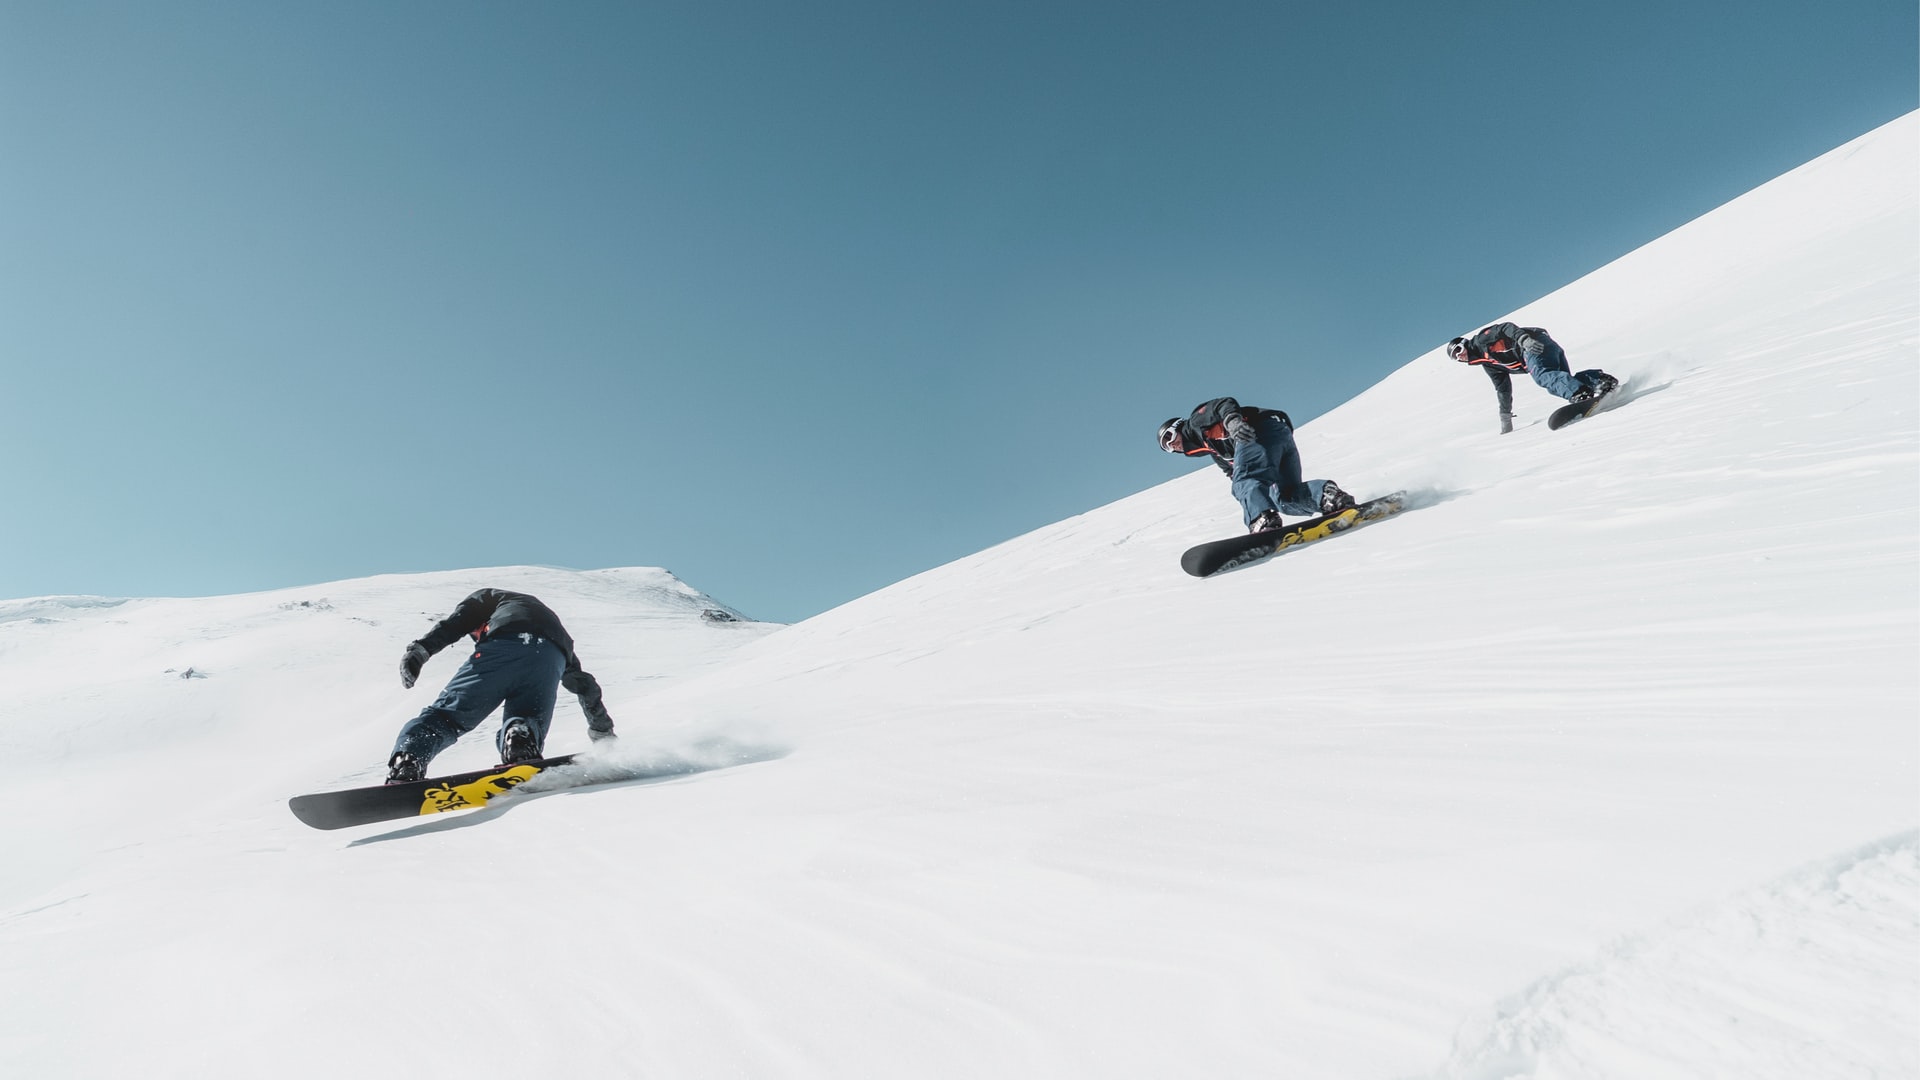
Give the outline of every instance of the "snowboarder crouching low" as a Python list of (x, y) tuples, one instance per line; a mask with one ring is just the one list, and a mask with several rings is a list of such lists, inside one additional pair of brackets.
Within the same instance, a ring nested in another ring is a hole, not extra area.
[(1474, 335), (1453, 338), (1447, 345), (1447, 354), (1459, 362), (1482, 366), (1495, 386), (1499, 405), (1501, 434), (1512, 432), (1512, 403), (1511, 374), (1525, 372), (1545, 390), (1570, 402), (1582, 402), (1611, 393), (1618, 385), (1618, 380), (1596, 368), (1572, 374), (1564, 350), (1543, 329), (1502, 322), (1485, 327)]
[(1162, 450), (1191, 457), (1207, 455), (1231, 478), (1233, 495), (1240, 502), (1250, 534), (1281, 528), (1281, 512), (1308, 517), (1334, 513), (1355, 506), (1354, 498), (1330, 480), (1302, 481), (1302, 468), (1289, 417), (1283, 411), (1241, 406), (1232, 396), (1210, 400), (1195, 408), (1189, 416), (1170, 418), (1159, 427), (1158, 440)]
[(473, 637), (476, 647), (432, 704), (402, 727), (389, 760), (388, 785), (422, 779), (432, 758), (479, 725), (495, 708), (504, 704), (502, 725), (496, 739), (503, 765), (540, 760), (560, 685), (576, 696), (587, 719), (590, 738), (597, 740), (614, 737), (613, 722), (605, 707), (597, 680), (580, 666), (572, 639), (555, 613), (534, 596), (485, 587), (471, 594), (427, 633), (407, 646), (400, 665), (402, 686), (411, 689), (428, 659), (463, 636)]

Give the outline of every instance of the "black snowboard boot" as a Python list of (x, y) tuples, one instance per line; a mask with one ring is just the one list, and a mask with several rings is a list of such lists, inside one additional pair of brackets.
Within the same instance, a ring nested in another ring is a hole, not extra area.
[(1618, 388), (1618, 379), (1603, 373), (1597, 377), (1592, 385), (1584, 387), (1575, 394), (1571, 401), (1576, 404), (1587, 403), (1611, 393)]
[(502, 764), (509, 765), (541, 760), (541, 751), (529, 724), (525, 720), (515, 719), (507, 723), (503, 730), (501, 743)]
[(425, 778), (425, 765), (413, 755), (402, 751), (397, 751), (390, 757), (388, 774), (385, 784), (390, 785), (415, 782)]
[(1249, 527), (1250, 534), (1279, 530), (1283, 527), (1281, 517), (1277, 510), (1269, 510), (1264, 512), (1251, 523)]
[(1324, 483), (1319, 506), (1323, 515), (1331, 515), (1353, 507), (1357, 504), (1353, 497), (1338, 486), (1335, 482), (1329, 480)]

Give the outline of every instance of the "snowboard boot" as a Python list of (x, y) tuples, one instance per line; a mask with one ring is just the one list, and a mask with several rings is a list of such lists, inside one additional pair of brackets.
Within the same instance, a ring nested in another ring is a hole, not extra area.
[(1249, 534), (1256, 534), (1269, 531), (1277, 531), (1283, 527), (1281, 517), (1277, 510), (1267, 510), (1260, 515), (1249, 525)]
[(425, 764), (411, 754), (403, 751), (397, 751), (390, 757), (388, 774), (385, 784), (390, 785), (416, 782), (425, 778)]
[(1335, 482), (1328, 480), (1324, 484), (1320, 500), (1320, 509), (1323, 516), (1335, 514), (1355, 506), (1356, 502), (1353, 497), (1338, 486)]
[(524, 720), (517, 719), (508, 722), (502, 731), (501, 746), (502, 765), (510, 765), (538, 761), (541, 756), (541, 751), (529, 724)]
[(1590, 386), (1584, 386), (1570, 399), (1571, 403), (1578, 404), (1590, 403), (1613, 392), (1619, 386), (1617, 378), (1601, 373)]

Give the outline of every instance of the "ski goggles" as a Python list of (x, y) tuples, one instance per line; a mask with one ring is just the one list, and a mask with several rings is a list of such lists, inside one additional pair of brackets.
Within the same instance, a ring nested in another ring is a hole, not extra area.
[(1161, 432), (1159, 443), (1163, 450), (1170, 453), (1180, 453), (1184, 451), (1184, 443), (1178, 425), (1170, 425)]
[(1467, 343), (1465, 337), (1457, 337), (1450, 340), (1446, 347), (1447, 355), (1459, 362), (1468, 362), (1469, 358)]

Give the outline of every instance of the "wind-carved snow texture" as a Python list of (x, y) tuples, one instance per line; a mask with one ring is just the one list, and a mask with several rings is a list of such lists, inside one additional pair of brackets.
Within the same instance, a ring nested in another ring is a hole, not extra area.
[(1920, 833), (1908, 832), (1796, 873), (1608, 947), (1596, 960), (1544, 979), (1462, 1034), (1462, 1044), (1436, 1080), (1590, 1080), (1773, 1076), (1857, 1078), (1920, 1076), (1920, 1042), (1914, 1030), (1920, 1007)]

